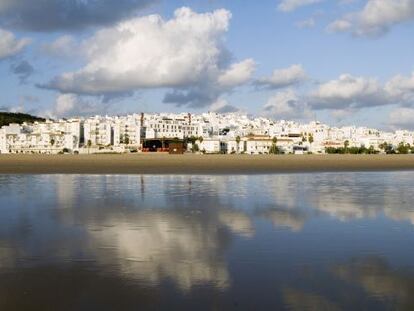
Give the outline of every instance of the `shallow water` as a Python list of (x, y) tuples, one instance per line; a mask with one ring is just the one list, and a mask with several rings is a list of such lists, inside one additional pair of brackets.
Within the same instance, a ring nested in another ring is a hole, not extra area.
[(0, 310), (157, 310), (161, 309), (224, 310), (250, 310), (269, 309), (284, 310), (414, 310), (414, 177), (412, 172), (379, 173), (339, 173), (238, 176), (161, 176), (43, 175), (0, 175)]

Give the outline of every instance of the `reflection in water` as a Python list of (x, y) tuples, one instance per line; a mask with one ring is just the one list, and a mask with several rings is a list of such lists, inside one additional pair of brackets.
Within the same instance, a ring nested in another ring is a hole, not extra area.
[(389, 305), (392, 304), (396, 310), (414, 310), (414, 299), (413, 295), (414, 289), (414, 275), (408, 271), (398, 270), (393, 268), (384, 260), (379, 257), (370, 257), (351, 261), (350, 263), (338, 265), (333, 269), (334, 274), (339, 278), (346, 281), (362, 287), (366, 293), (376, 299), (380, 300)]
[(299, 210), (295, 210), (279, 208), (267, 208), (258, 212), (258, 214), (266, 219), (268, 219), (273, 223), (275, 227), (285, 227), (290, 229), (295, 232), (300, 231), (303, 227), (305, 223), (307, 218), (306, 214)]
[(342, 310), (337, 305), (330, 301), (326, 298), (316, 294), (311, 293), (307, 293), (302, 291), (291, 288), (286, 288), (283, 292), (285, 302), (289, 310), (296, 311), (304, 310), (325, 311), (333, 311)]
[[(322, 310), (371, 309), (408, 308), (414, 306), (410, 294), (414, 288), (414, 251), (410, 251), (414, 241), (414, 209), (412, 205), (414, 180), (409, 172), (394, 173), (298, 174), (254, 176), (112, 176), (44, 175), (28, 176), (0, 175), (0, 309), (24, 310), (33, 303), (47, 310), (52, 302), (57, 310), (70, 304), (76, 309), (88, 309), (88, 305), (109, 309), (128, 310), (148, 306), (164, 309), (178, 308), (205, 309), (261, 309)], [(19, 297), (22, 287), (28, 294), (24, 303)]]
[(129, 277), (145, 281), (155, 285), (160, 283), (163, 278), (169, 278), (175, 281), (180, 288), (189, 290), (194, 284), (213, 283), (215, 287), (223, 288), (227, 287), (229, 279), (226, 265), (220, 257), (220, 253), (225, 246), (222, 242), (227, 238), (221, 237), (216, 224), (204, 225), (198, 216), (184, 215), (179, 215), (157, 212), (150, 213), (139, 213), (129, 216), (127, 220), (113, 218), (105, 220), (115, 225), (104, 228), (92, 226), (88, 233), (98, 250), (97, 258), (110, 265), (115, 258), (123, 274)]

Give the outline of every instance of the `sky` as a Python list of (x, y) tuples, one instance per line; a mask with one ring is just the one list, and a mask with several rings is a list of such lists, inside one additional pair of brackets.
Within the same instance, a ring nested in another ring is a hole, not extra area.
[(179, 0), (0, 0), (0, 110), (31, 113), (36, 115), (55, 118), (101, 114), (118, 115), (143, 112), (238, 112), (275, 119), (285, 119), (303, 122), (318, 120), (333, 126), (351, 125), (366, 126), (387, 130), (414, 129), (414, 0), (195, 0), (191, 1)]

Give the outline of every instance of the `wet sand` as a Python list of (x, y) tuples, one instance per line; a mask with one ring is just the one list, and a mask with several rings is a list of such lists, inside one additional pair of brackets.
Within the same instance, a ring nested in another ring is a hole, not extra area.
[(353, 171), (379, 171), (402, 170), (414, 170), (414, 155), (264, 155), (260, 156), (240, 155), (195, 155), (191, 154), (181, 155), (155, 154), (124, 154), (120, 155), (0, 155), (0, 174), (258, 174), (292, 172), (330, 172)]

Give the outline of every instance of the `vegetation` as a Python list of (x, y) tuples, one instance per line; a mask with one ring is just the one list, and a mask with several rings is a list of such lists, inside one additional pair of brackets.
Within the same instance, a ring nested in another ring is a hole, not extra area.
[(195, 143), (198, 139), (198, 138), (194, 136), (191, 136), (187, 138), (186, 141), (188, 143), (190, 143), (194, 145)]
[(272, 145), (269, 151), (270, 154), (280, 154), (282, 153), (280, 149), (278, 148), (276, 144), (277, 144), (277, 140), (278, 141), (276, 136), (272, 138)]
[(124, 142), (127, 146), (130, 142), (129, 135), (127, 134), (125, 134), (124, 138)]
[(0, 127), (11, 124), (12, 123), (16, 123), (21, 124), (25, 122), (29, 123), (33, 123), (36, 121), (43, 122), (46, 120), (45, 119), (27, 114), (22, 113), (18, 113), (0, 112)]
[(407, 154), (411, 152), (412, 150), (411, 146), (409, 145), (411, 144), (405, 144), (402, 142), (398, 145), (397, 150), (397, 152), (401, 154)]
[(314, 138), (312, 134), (309, 134), (308, 139), (308, 140), (311, 145), (314, 141)]
[(88, 155), (90, 152), (90, 147), (92, 146), (92, 142), (93, 141), (89, 140), (87, 142), (88, 151)]
[(240, 136), (238, 136), (236, 137), (237, 149), (237, 153), (239, 153), (240, 147), (239, 147), (241, 139)]
[(378, 154), (379, 152), (373, 148), (373, 145), (369, 148), (363, 147), (365, 146), (359, 147), (350, 147), (349, 148), (347, 144), (343, 144), (347, 146), (337, 148), (331, 147), (327, 147), (325, 150), (326, 153), (331, 154)]
[(409, 144), (405, 144), (402, 142), (395, 148), (394, 146), (385, 142), (383, 144), (379, 145), (380, 149), (381, 149), (387, 154), (393, 154), (397, 153), (402, 154), (414, 153), (414, 146), (412, 146)]
[(387, 154), (394, 154), (396, 153), (392, 145), (393, 144), (389, 144), (385, 142), (381, 144), (380, 143), (379, 148), (382, 150)]
[(269, 150), (269, 154), (283, 154), (282, 150), (274, 144), (273, 144)]
[(191, 149), (193, 153), (198, 152), (199, 151), (199, 147), (198, 144), (194, 143), (192, 146), (192, 149)]

